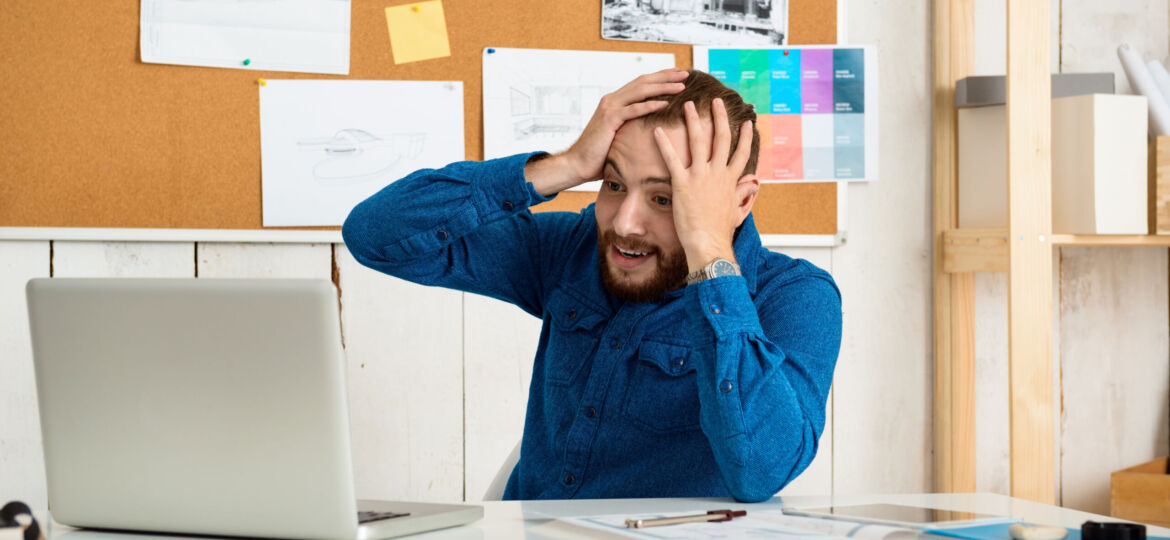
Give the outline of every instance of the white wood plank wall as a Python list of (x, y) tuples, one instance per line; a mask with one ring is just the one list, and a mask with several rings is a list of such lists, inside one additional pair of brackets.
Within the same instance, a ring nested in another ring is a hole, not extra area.
[[(1107, 515), (1109, 508), (1109, 474), (1113, 471), (1164, 456), (1170, 451), (1170, 328), (1167, 250), (1163, 248), (1064, 247), (1054, 250), (1054, 358), (1059, 361), (1056, 385), (1059, 391), (1057, 478), (1058, 502), (1064, 506)], [(1146, 59), (1165, 61), (1170, 50), (1170, 0), (1120, 0), (1114, 3), (1091, 0), (1052, 0), (1054, 23), (1053, 72), (1112, 72), (1116, 75), (1117, 93), (1132, 93), (1115, 51), (1122, 42), (1132, 44)], [(981, 274), (976, 277), (977, 490), (1009, 494), (1008, 476), (1007, 351), (1006, 274)], [(1004, 2), (979, 0), (976, 4), (976, 75), (1004, 73), (1003, 45)]]

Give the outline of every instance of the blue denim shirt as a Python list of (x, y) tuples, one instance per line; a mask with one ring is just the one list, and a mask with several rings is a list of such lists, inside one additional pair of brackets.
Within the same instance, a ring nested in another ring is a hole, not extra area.
[(543, 320), (530, 388), (520, 459), (507, 484), (504, 499), (547, 499), (637, 497), (733, 497), (744, 502), (768, 499), (806, 468), (816, 453), (841, 335), (841, 297), (830, 275), (808, 262), (765, 250), (750, 215), (734, 240), (734, 251), (743, 275), (715, 278), (672, 291), (657, 303), (619, 302), (605, 291), (599, 278), (596, 227), (592, 205), (579, 213), (532, 213), (528, 206), (545, 201), (524, 178), (523, 169), (532, 153), (483, 162), (458, 162), (437, 170), (422, 169), (386, 187), (353, 209), (342, 228), (345, 241), (353, 256), (364, 265), (413, 282), (473, 292), (506, 301)]

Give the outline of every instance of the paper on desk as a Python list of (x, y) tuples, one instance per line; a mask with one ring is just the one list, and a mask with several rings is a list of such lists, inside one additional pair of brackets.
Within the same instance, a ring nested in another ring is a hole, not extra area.
[[(575, 142), (592, 115), (602, 96), (619, 88), (640, 75), (673, 67), (675, 62), (674, 54), (528, 49), (488, 48), (483, 51), (483, 83), (484, 159), (490, 159), (539, 150), (553, 153), (565, 150)], [(600, 182), (592, 182), (572, 189), (584, 191), (597, 191)]]
[(396, 64), (450, 56), (450, 50), (442, 3), (438, 0), (388, 7), (385, 11), (394, 60)]
[(339, 226), (354, 206), (389, 183), (421, 168), (438, 168), (464, 159), (463, 90), (461, 81), (270, 80), (259, 88), (262, 174), (262, 210), (264, 226)]
[(723, 538), (765, 537), (795, 540), (889, 540), (918, 538), (918, 532), (909, 529), (844, 521), (784, 515), (780, 510), (749, 510), (747, 516), (724, 522), (702, 522), (634, 529), (624, 527), (626, 519), (649, 519), (704, 514), (708, 511), (698, 509), (693, 511), (634, 515), (610, 515), (564, 518), (559, 521), (572, 525), (632, 538)]
[(350, 16), (350, 0), (265, 0), (243, 1), (208, 0), (142, 0), (140, 20), (140, 47), (142, 62), (261, 70), (345, 74), (349, 73)]

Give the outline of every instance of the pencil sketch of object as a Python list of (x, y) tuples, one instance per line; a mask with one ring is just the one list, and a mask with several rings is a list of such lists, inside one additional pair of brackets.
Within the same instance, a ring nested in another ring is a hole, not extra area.
[(542, 84), (534, 84), (521, 87), (512, 86), (509, 90), (513, 132), (514, 139), (518, 141), (539, 138), (559, 137), (579, 133), (588, 119), (587, 114), (591, 114), (604, 91), (599, 87), (592, 86)]
[(324, 185), (345, 185), (365, 182), (383, 178), (404, 160), (419, 158), (425, 148), (426, 133), (399, 133), (388, 136), (379, 136), (360, 129), (341, 129), (331, 137), (301, 139), (296, 142), (298, 150), (323, 153), (323, 158), (314, 165), (312, 171), (315, 180)]

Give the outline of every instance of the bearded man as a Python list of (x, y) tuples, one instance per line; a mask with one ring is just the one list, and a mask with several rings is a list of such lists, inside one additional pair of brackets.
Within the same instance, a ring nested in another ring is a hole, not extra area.
[[(764, 248), (750, 213), (761, 185), (755, 173), (759, 144), (753, 109), (737, 93), (706, 73), (671, 69), (642, 76), (603, 98), (579, 139), (566, 151), (553, 155), (540, 152), (418, 171), (393, 183), (354, 208), (343, 226), (344, 241), (356, 259), (371, 268), (409, 281), (486, 295), (511, 303), (543, 320), (530, 388), (520, 456), (505, 488), (504, 499), (675, 497), (729, 497), (748, 502), (767, 500), (805, 469), (816, 454), (841, 336), (841, 298), (833, 279), (822, 269)], [(595, 203), (577, 213), (529, 211), (564, 190), (597, 178), (603, 181)]]

